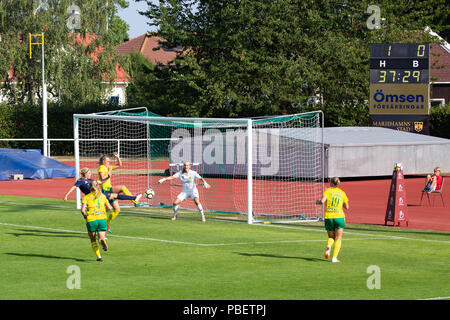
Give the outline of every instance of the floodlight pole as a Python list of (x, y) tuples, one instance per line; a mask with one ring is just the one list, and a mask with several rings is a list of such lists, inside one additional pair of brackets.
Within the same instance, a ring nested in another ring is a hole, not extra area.
[(42, 34), (42, 88), (42, 99), (43, 121), (43, 153), (45, 157), (49, 157), (48, 150), (48, 134), (47, 113), (47, 87), (45, 81), (45, 74), (44, 41), (44, 34)]
[[(32, 43), (31, 39), (32, 35), (29, 35), (30, 39), (30, 59), (31, 57), (31, 44), (41, 44), (42, 56), (42, 100), (43, 120), (43, 154), (46, 158), (49, 156), (48, 147), (48, 135), (47, 131), (48, 127), (47, 122), (47, 89), (45, 81), (45, 72), (44, 49), (44, 33), (42, 33), (41, 37), (41, 43)], [(42, 1), (39, 1), (39, 5), (33, 12), (34, 17), (43, 4)]]

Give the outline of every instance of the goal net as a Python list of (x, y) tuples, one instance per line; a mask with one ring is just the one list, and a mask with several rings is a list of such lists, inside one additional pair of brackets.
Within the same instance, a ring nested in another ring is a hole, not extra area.
[[(101, 155), (109, 155), (114, 165), (114, 152), (119, 154), (123, 166), (112, 172), (112, 185), (124, 185), (134, 194), (143, 193), (149, 186), (155, 190), (155, 197), (147, 201), (150, 206), (170, 207), (181, 190), (181, 182), (174, 180), (159, 185), (157, 181), (181, 170), (183, 162), (188, 161), (193, 164), (190, 170), (196, 170), (212, 187), (205, 189), (201, 181), (197, 181), (200, 199), (205, 212), (246, 214), (249, 223), (261, 221), (283, 222), (320, 220), (323, 216), (322, 207), (315, 204), (316, 200), (322, 198), (324, 174), (323, 115), (321, 111), (299, 114), (246, 119), (221, 119), (199, 118), (161, 117), (146, 111), (129, 110), (98, 114), (74, 114), (75, 157), (77, 178), (80, 169), (87, 166), (96, 175)], [(188, 200), (181, 203), (181, 208), (196, 209), (194, 201)], [(77, 200), (79, 204), (81, 195), (77, 193)], [(120, 202), (124, 206), (132, 203)]]

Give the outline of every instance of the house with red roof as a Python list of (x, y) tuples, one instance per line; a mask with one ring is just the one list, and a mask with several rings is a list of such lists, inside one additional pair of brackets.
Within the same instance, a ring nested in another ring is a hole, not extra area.
[[(160, 43), (165, 40), (157, 36), (154, 36), (148, 32), (135, 38), (127, 39), (121, 44), (116, 47), (116, 53), (123, 55), (127, 55), (133, 52), (142, 54), (145, 57), (155, 65), (168, 65), (173, 62), (176, 57), (177, 51), (181, 48), (168, 48)], [(115, 86), (116, 88), (115, 92), (117, 95), (115, 98), (121, 105), (123, 100), (122, 96), (126, 97), (126, 93), (125, 91), (126, 87), (125, 83), (128, 84), (131, 79), (127, 79), (124, 83), (118, 81)]]
[(168, 65), (176, 58), (177, 52), (180, 48), (167, 48), (160, 43), (165, 40), (157, 36), (153, 36), (148, 32), (140, 36), (127, 40), (123, 43), (116, 47), (116, 52), (123, 55), (129, 54), (133, 52), (140, 53), (145, 57), (151, 61), (155, 65)]
[(432, 107), (433, 106), (450, 104), (450, 44), (446, 43), (442, 44), (430, 44), (430, 77), (431, 87), (430, 99)]
[[(126, 72), (121, 65), (117, 63), (115, 68), (116, 74), (116, 78), (111, 88), (107, 91), (107, 98), (110, 102), (122, 105), (126, 104), (126, 88), (131, 80), (131, 78)], [(95, 33), (94, 35), (87, 34), (83, 36), (79, 34), (72, 34), (74, 43), (81, 44), (86, 46), (92, 43), (96, 37)], [(99, 47), (91, 54), (94, 62), (98, 62), (98, 55), (103, 52), (103, 48)], [(105, 82), (105, 84), (110, 82)]]

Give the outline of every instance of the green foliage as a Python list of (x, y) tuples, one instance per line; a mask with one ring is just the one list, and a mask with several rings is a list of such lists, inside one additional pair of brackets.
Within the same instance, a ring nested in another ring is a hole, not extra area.
[[(13, 106), (4, 104), (0, 104), (0, 138), (6, 138), (13, 137), (15, 133), (15, 131), (13, 119), (13, 114), (14, 109)], [(2, 144), (2, 142), (0, 142), (0, 147)]]
[[(117, 15), (117, 5), (111, 11), (109, 16), (108, 23), (108, 32), (112, 34), (112, 45), (118, 45), (123, 43), (124, 39), (129, 37), (128, 33), (130, 26), (123, 20)], [(123, 0), (118, 0), (116, 4), (122, 8), (128, 8), (130, 2)]]
[[(229, 215), (220, 220), (215, 213), (206, 213), (207, 223), (201, 224), (198, 212), (180, 210), (179, 218), (175, 223), (170, 220), (173, 213), (171, 209), (147, 208), (123, 208), (111, 226), (113, 233), (108, 240), (109, 250), (101, 253), (104, 263), (97, 262), (86, 231), (85, 222), (73, 201), (62, 202), (64, 194), (73, 184), (73, 180), (55, 179), (40, 185), (47, 187), (47, 194), (57, 199), (34, 197), (33, 190), (26, 192), (27, 197), (0, 196), (0, 237), (2, 244), (0, 300), (93, 300), (93, 304), (100, 300), (153, 300), (150, 310), (154, 314), (156, 304), (167, 319), (198, 319), (202, 317), (184, 315), (182, 305), (190, 306), (189, 300), (264, 300), (286, 301), (292, 306), (289, 300), (410, 300), (449, 296), (450, 284), (447, 280), (448, 260), (448, 232), (437, 232), (348, 223), (339, 257), (342, 262), (338, 266), (324, 259), (323, 254), (327, 240), (323, 224), (311, 223), (286, 227), (257, 227), (238, 222)], [(282, 319), (286, 312), (282, 307), (272, 308), (269, 302), (266, 317), (245, 316), (220, 318), (239, 318)], [(66, 272), (72, 264), (81, 269), (81, 289), (70, 290), (67, 286), (71, 283), (72, 273)], [(367, 285), (374, 282), (368, 267), (375, 264), (381, 268), (381, 290), (370, 290)], [(166, 304), (157, 300), (185, 300), (168, 310)], [(372, 199), (369, 205), (384, 206), (385, 199)], [(294, 307), (303, 303), (294, 301)]]
[[(0, 138), (15, 138), (19, 139), (26, 138), (42, 138), (42, 107), (31, 104), (19, 104), (15, 105), (5, 104), (0, 104)], [(94, 103), (77, 104), (73, 103), (60, 104), (54, 103), (49, 103), (47, 112), (48, 124), (48, 138), (59, 139), (73, 139), (73, 114), (82, 114), (114, 110), (122, 109), (128, 107), (108, 104)], [(0, 141), (0, 148), (35, 148), (42, 149), (42, 141), (31, 142), (11, 141)], [(51, 147), (51, 151), (53, 155), (60, 155), (73, 154), (73, 141), (64, 142), (52, 142)]]
[(124, 42), (124, 39), (128, 38), (128, 32), (130, 28), (128, 24), (119, 17), (117, 16), (111, 16), (109, 20), (109, 28), (110, 32), (113, 32), (114, 36), (112, 44), (114, 45), (118, 45)]
[[(433, 8), (442, 6), (442, 0), (424, 1), (378, 1), (382, 19), (380, 29), (369, 30), (366, 25), (369, 1), (355, 1), (347, 3), (318, 0), (301, 1), (291, 0), (270, 1), (234, 0), (219, 1), (209, 0), (161, 0), (158, 4), (148, 1), (149, 8), (145, 14), (150, 20), (150, 25), (158, 27), (158, 36), (167, 40), (166, 46), (185, 48), (174, 64), (164, 69), (164, 78), (157, 75), (158, 68), (148, 74), (149, 82), (153, 76), (159, 81), (164, 80), (164, 85), (152, 87), (156, 91), (147, 97), (150, 104), (163, 97), (168, 99), (178, 115), (215, 116), (225, 117), (252, 116), (299, 112), (308, 109), (323, 109), (329, 126), (368, 125), (367, 103), (369, 92), (369, 43), (392, 42), (435, 42), (430, 36), (421, 32), (426, 27), (445, 26), (442, 22), (434, 22), (447, 13), (436, 12)], [(317, 97), (321, 103), (308, 105), (312, 97)]]
[[(127, 70), (132, 79), (132, 83), (127, 87), (127, 101), (132, 106), (145, 106), (155, 113), (166, 116), (173, 116), (182, 114), (185, 116), (198, 116), (199, 114), (196, 108), (195, 93), (182, 79), (173, 79), (171, 70), (164, 68), (157, 68), (145, 57), (141, 53), (132, 52), (130, 55), (130, 66)], [(184, 113), (180, 113), (180, 106), (182, 107)]]
[[(45, 78), (50, 99), (56, 100), (60, 102), (69, 101), (85, 102), (100, 101), (104, 98), (109, 82), (115, 80), (116, 74), (115, 68), (120, 59), (115, 52), (114, 46), (117, 40), (118, 29), (126, 26), (118, 23), (116, 15), (117, 11), (116, 5), (126, 6), (128, 2), (121, 0), (100, 1), (78, 0), (48, 0), (44, 1), (22, 0), (7, 0), (0, 3), (0, 34), (1, 38), (0, 55), (0, 73), (5, 81), (2, 88), (1, 92), (11, 103), (36, 103), (42, 99), (41, 94), (42, 78), (41, 45), (32, 45), (32, 59), (29, 55), (29, 34), (45, 34)], [(73, 3), (80, 8), (79, 28), (67, 22), (71, 13), (70, 7)], [(31, 42), (40, 43), (42, 38), (34, 36)], [(106, 29), (108, 17), (113, 23), (110, 29)]]
[(437, 106), (431, 108), (430, 117), (430, 135), (440, 137), (446, 138), (450, 139), (450, 103), (445, 106)]

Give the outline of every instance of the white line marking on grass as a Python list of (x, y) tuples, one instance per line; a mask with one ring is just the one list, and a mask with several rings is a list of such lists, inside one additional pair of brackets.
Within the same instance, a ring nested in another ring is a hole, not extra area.
[[(7, 223), (0, 223), (0, 225), (10, 226), (17, 227), (35, 229), (40, 229), (52, 231), (55, 231), (71, 233), (85, 234), (88, 232), (86, 231), (78, 231), (62, 229), (50, 228), (47, 227), (33, 226), (20, 225)], [(168, 240), (161, 239), (142, 237), (124, 236), (116, 235), (112, 235), (108, 234), (107, 237), (112, 237), (123, 238), (140, 240), (144, 240), (161, 242), (172, 243), (182, 244), (199, 245), (196, 243), (187, 242)]]
[[(450, 244), (450, 239), (449, 241), (445, 240), (421, 239), (389, 235), (377, 234), (364, 233), (349, 231), (345, 231), (343, 235), (357, 235), (369, 237), (374, 237), (370, 239), (383, 239), (408, 240), (413, 241), (432, 242), (439, 243)], [(325, 233), (325, 230), (307, 228), (305, 227), (297, 226), (275, 225), (276, 224), (266, 225), (254, 224), (250, 226), (263, 227), (282, 228), (289, 229), (318, 232)], [(0, 204), (6, 204), (23, 205), (30, 206), (28, 205), (54, 207), (58, 208), (75, 209), (71, 206), (63, 206), (43, 204), (29, 204), (10, 202), (1, 202), (0, 200)], [(197, 245), (203, 246), (222, 245), (233, 245), (231, 244), (200, 244), (184, 242), (180, 242), (168, 240), (155, 239), (149, 238), (142, 238), (148, 240), (166, 242), (181, 243)], [(136, 213), (137, 212), (143, 214), (152, 215), (149, 213), (142, 212), (136, 211), (128, 211), (122, 210), (122, 212)], [(244, 223), (237, 221), (232, 221), (217, 219), (222, 222), (233, 223)], [(292, 240), (295, 241), (302, 241), (300, 240)], [(72, 232), (71, 230), (66, 232)], [(247, 244), (252, 244), (250, 243), (244, 243)], [(346, 240), (351, 240), (347, 238)]]
[(416, 300), (450, 300), (450, 296), (446, 297), (436, 297), (432, 298), (418, 299)]
[(0, 201), (0, 204), (14, 205), (27, 206), (39, 206), (50, 207), (66, 209), (77, 209), (71, 206), (55, 205), (46, 204), (36, 203), (25, 203), (27, 204), (22, 203), (10, 202), (6, 202)]
[[(211, 243), (213, 244), (198, 243), (170, 240), (161, 239), (145, 237), (128, 236), (120, 235), (112, 235), (108, 234), (107, 237), (113, 237), (129, 239), (138, 240), (142, 240), (160, 242), (180, 244), (194, 245), (199, 246), (227, 246), (238, 245), (261, 244), (269, 244), (290, 243), (313, 242), (321, 242), (325, 241), (324, 239), (310, 240), (312, 239), (302, 240), (291, 240), (269, 241), (241, 242), (235, 243)], [(87, 232), (79, 231), (62, 229), (45, 227), (35, 226), (20, 225), (16, 224), (4, 223), (0, 223), (0, 225), (16, 227), (34, 229), (39, 229), (53, 231), (82, 234)], [(363, 239), (360, 238), (356, 239), (347, 239), (348, 241), (355, 240), (372, 240), (375, 238), (371, 238)]]
[(33, 229), (42, 229), (52, 231), (57, 231), (71, 233), (86, 233), (86, 232), (70, 230), (61, 229), (44, 227), (34, 226), (21, 225), (6, 223), (0, 223), (0, 225), (17, 227)]
[[(197, 244), (200, 246), (225, 246), (242, 245), (263, 244), (272, 244), (293, 243), (314, 242), (326, 242), (326, 239), (319, 239), (315, 240), (309, 239), (301, 239), (297, 240), (282, 240), (276, 241), (278, 240), (270, 241), (262, 241), (248, 242), (226, 243), (204, 244)], [(353, 239), (346, 239), (347, 241), (358, 240), (358, 241), (363, 240), (375, 240), (379, 239), (383, 240), (384, 238), (357, 238)]]
[[(407, 240), (430, 242), (445, 243), (450, 244), (450, 241), (444, 240), (422, 239), (413, 238), (397, 236), (390, 235), (376, 234), (377, 235), (372, 234), (364, 233), (349, 231), (344, 231), (344, 236), (347, 235), (353, 235), (372, 236), (381, 237), (386, 239)], [(304, 227), (295, 226), (275, 225), (260, 225), (256, 224), (253, 226), (269, 227), (280, 228), (284, 228), (300, 230), (309, 231), (322, 232), (326, 232), (323, 230), (306, 228)], [(382, 232), (384, 231), (379, 231)]]
[[(292, 243), (315, 242), (324, 242), (326, 239), (309, 239), (287, 240), (283, 240), (246, 242), (224, 243), (213, 243), (209, 244), (205, 243), (198, 243), (181, 241), (161, 239), (145, 237), (130, 236), (120, 235), (115, 235), (109, 234), (106, 236), (111, 237), (138, 240), (153, 241), (158, 242), (179, 244), (199, 246), (209, 247), (220, 246), (246, 245), (259, 244), (273, 244)], [(16, 227), (33, 229), (37, 229), (70, 233), (84, 234), (87, 232), (79, 231), (62, 229), (45, 227), (36, 226), (18, 225), (19, 224), (1, 223), (0, 221), (0, 225)], [(354, 238), (346, 239), (346, 241), (350, 241), (357, 240), (355, 241), (370, 240), (383, 240), (386, 238), (377, 238), (372, 237), (370, 238)]]

